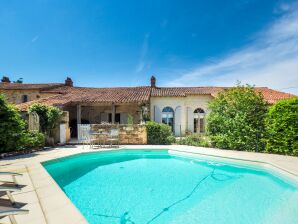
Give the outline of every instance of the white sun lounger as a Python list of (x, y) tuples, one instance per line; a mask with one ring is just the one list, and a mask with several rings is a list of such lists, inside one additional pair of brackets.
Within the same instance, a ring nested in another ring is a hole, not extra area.
[(15, 204), (15, 200), (13, 198), (11, 194), (11, 192), (20, 192), (21, 190), (21, 188), (12, 186), (7, 186), (4, 185), (0, 186), (0, 192), (5, 192), (9, 199), (12, 204)]
[[(14, 184), (17, 185), (18, 185), (18, 183), (16, 179), (16, 176), (22, 176), (22, 174), (13, 172), (0, 172), (0, 176), (11, 176)], [(7, 182), (5, 181), (0, 181), (3, 182)]]
[(3, 217), (4, 217), (8, 216), (11, 222), (11, 224), (17, 224), (17, 223), (14, 216), (16, 215), (27, 214), (30, 212), (27, 210), (15, 208), (6, 206), (1, 206), (0, 204), (0, 218)]

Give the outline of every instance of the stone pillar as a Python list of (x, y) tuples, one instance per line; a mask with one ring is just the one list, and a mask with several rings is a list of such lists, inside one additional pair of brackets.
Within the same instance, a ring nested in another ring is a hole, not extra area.
[(116, 106), (113, 104), (112, 105), (112, 124), (116, 123), (115, 122)]
[(181, 119), (181, 135), (184, 136), (187, 129), (188, 121), (188, 114), (187, 107), (184, 105), (182, 105), (181, 108), (181, 116), (182, 114)]
[(81, 106), (79, 103), (77, 106), (77, 124), (81, 124)]

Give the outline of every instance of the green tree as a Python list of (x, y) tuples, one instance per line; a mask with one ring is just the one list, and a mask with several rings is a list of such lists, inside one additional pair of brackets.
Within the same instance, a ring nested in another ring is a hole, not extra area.
[(254, 88), (248, 85), (244, 86), (238, 86), (231, 88), (219, 93), (209, 105), (211, 112), (207, 118), (207, 128), (213, 145), (219, 148), (252, 151), (260, 151), (264, 150), (265, 117), (267, 112), (267, 106), (261, 94), (256, 92)]
[(18, 111), (15, 107), (14, 105), (8, 103), (3, 95), (0, 95), (0, 152), (16, 151), (16, 150), (20, 149), (21, 144), (21, 140), (25, 130), (25, 123)]
[(269, 152), (298, 156), (298, 97), (280, 101), (271, 107), (270, 107), (268, 115), (266, 119), (266, 128), (267, 132), (266, 145), (266, 151)]
[(23, 78), (19, 78), (18, 80), (12, 82), (15, 83), (23, 83)]

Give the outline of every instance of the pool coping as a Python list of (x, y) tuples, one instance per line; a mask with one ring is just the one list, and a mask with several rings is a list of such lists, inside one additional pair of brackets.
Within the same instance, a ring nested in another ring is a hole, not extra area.
[[(75, 145), (56, 148), (38, 152), (27, 155), (12, 157), (0, 160), (0, 171), (8, 170), (7, 171), (19, 172), (23, 174), (19, 179), (20, 184), (28, 185), (22, 189), (22, 192), (13, 194), (17, 201), (29, 203), (24, 208), (30, 210), (29, 214), (16, 216), (18, 224), (28, 223), (33, 224), (57, 224), (61, 223), (66, 224), (84, 224), (89, 223), (60, 188), (44, 168), (41, 163), (47, 161), (64, 157), (88, 152), (113, 151), (121, 149), (125, 150), (132, 149), (157, 149), (168, 150), (170, 154), (178, 155), (191, 154), (196, 156), (212, 158), (219, 161), (237, 163), (244, 165), (257, 165), (271, 171), (276, 172), (284, 177), (288, 178), (298, 184), (298, 157), (249, 152), (234, 151), (190, 146), (174, 145), (126, 145), (119, 148), (97, 149), (91, 149), (87, 146), (83, 146)], [(9, 223), (8, 218), (0, 220), (5, 223)]]

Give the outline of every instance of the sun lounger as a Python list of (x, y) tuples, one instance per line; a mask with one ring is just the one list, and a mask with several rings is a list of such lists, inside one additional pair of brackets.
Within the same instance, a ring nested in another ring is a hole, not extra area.
[(10, 186), (1, 185), (0, 188), (0, 192), (5, 192), (9, 199), (12, 204), (15, 204), (15, 200), (13, 198), (11, 194), (11, 192), (20, 192), (21, 190), (21, 188), (20, 187)]
[(14, 216), (16, 215), (27, 214), (30, 212), (28, 210), (20, 209), (12, 207), (6, 206), (1, 206), (0, 204), (0, 218), (8, 216), (11, 222), (11, 224), (17, 224), (17, 223)]
[[(16, 179), (16, 176), (22, 176), (22, 174), (13, 172), (0, 172), (0, 176), (11, 176), (14, 184), (17, 185), (18, 185), (18, 183)], [(2, 182), (8, 182), (6, 181), (2, 181), (0, 180)]]

